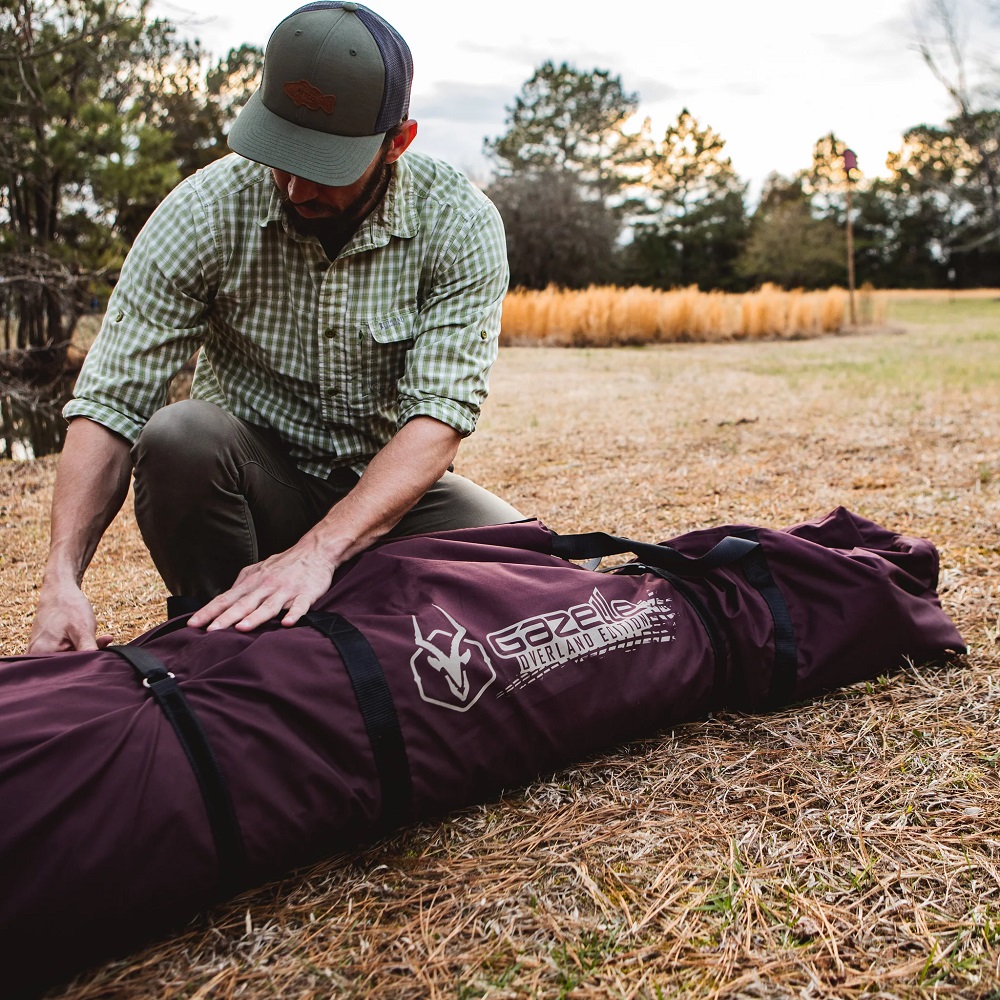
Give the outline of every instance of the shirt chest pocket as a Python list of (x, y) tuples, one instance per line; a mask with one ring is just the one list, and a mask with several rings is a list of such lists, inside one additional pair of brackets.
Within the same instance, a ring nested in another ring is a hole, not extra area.
[(363, 408), (381, 410), (395, 403), (398, 396), (398, 383), (405, 371), (407, 354), (413, 346), (417, 322), (417, 310), (405, 310), (364, 321), (357, 328), (356, 352), (353, 365), (355, 376), (351, 381), (352, 403)]

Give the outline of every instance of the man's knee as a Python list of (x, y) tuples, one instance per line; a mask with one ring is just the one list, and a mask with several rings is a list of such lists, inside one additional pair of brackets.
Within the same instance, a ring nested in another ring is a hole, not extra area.
[(199, 469), (216, 467), (233, 437), (233, 418), (216, 405), (200, 400), (183, 400), (164, 407), (156, 411), (141, 431), (132, 451), (133, 462), (138, 474), (153, 468), (162, 471), (181, 465), (188, 476), (197, 476)]
[(513, 507), (482, 487), (463, 477), (449, 472), (442, 477), (401, 521), (391, 534), (395, 536), (508, 523), (524, 520), (525, 516)]

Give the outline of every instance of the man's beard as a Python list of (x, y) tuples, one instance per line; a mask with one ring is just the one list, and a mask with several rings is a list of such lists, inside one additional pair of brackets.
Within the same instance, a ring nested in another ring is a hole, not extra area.
[[(278, 189), (286, 219), (291, 227), (300, 235), (317, 237), (324, 245), (337, 243), (346, 244), (363, 220), (372, 210), (384, 192), (391, 174), (391, 165), (386, 162), (387, 149), (383, 149), (378, 169), (374, 171), (351, 206), (334, 214), (313, 218), (306, 218), (297, 211), (295, 205), (289, 200), (285, 191)], [(331, 207), (317, 201), (304, 203), (304, 207), (312, 207), (319, 211), (330, 211)]]

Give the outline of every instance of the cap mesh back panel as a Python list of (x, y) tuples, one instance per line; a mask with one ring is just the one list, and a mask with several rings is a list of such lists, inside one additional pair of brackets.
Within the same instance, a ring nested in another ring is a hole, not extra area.
[(387, 131), (408, 116), (409, 89), (412, 77), (412, 59), (409, 49), (397, 33), (385, 22), (371, 11), (359, 6), (357, 14), (372, 35), (381, 53), (386, 70), (385, 83), (381, 108), (373, 132), (378, 133)]

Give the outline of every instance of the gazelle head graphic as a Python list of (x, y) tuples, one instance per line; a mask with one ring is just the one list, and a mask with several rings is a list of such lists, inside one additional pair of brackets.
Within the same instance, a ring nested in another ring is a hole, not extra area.
[(435, 635), (444, 633), (432, 633), (428, 640), (422, 636), (417, 618), (413, 617), (416, 645), (426, 653), (427, 661), (432, 668), (445, 676), (449, 689), (458, 700), (464, 702), (469, 695), (470, 685), (465, 669), (470, 659), (471, 650), (467, 648), (463, 653), (459, 652), (466, 635), (466, 628), (462, 626), (440, 606), (432, 605), (450, 621), (455, 630), (450, 639), (450, 648), (446, 651), (440, 649), (430, 640)]

